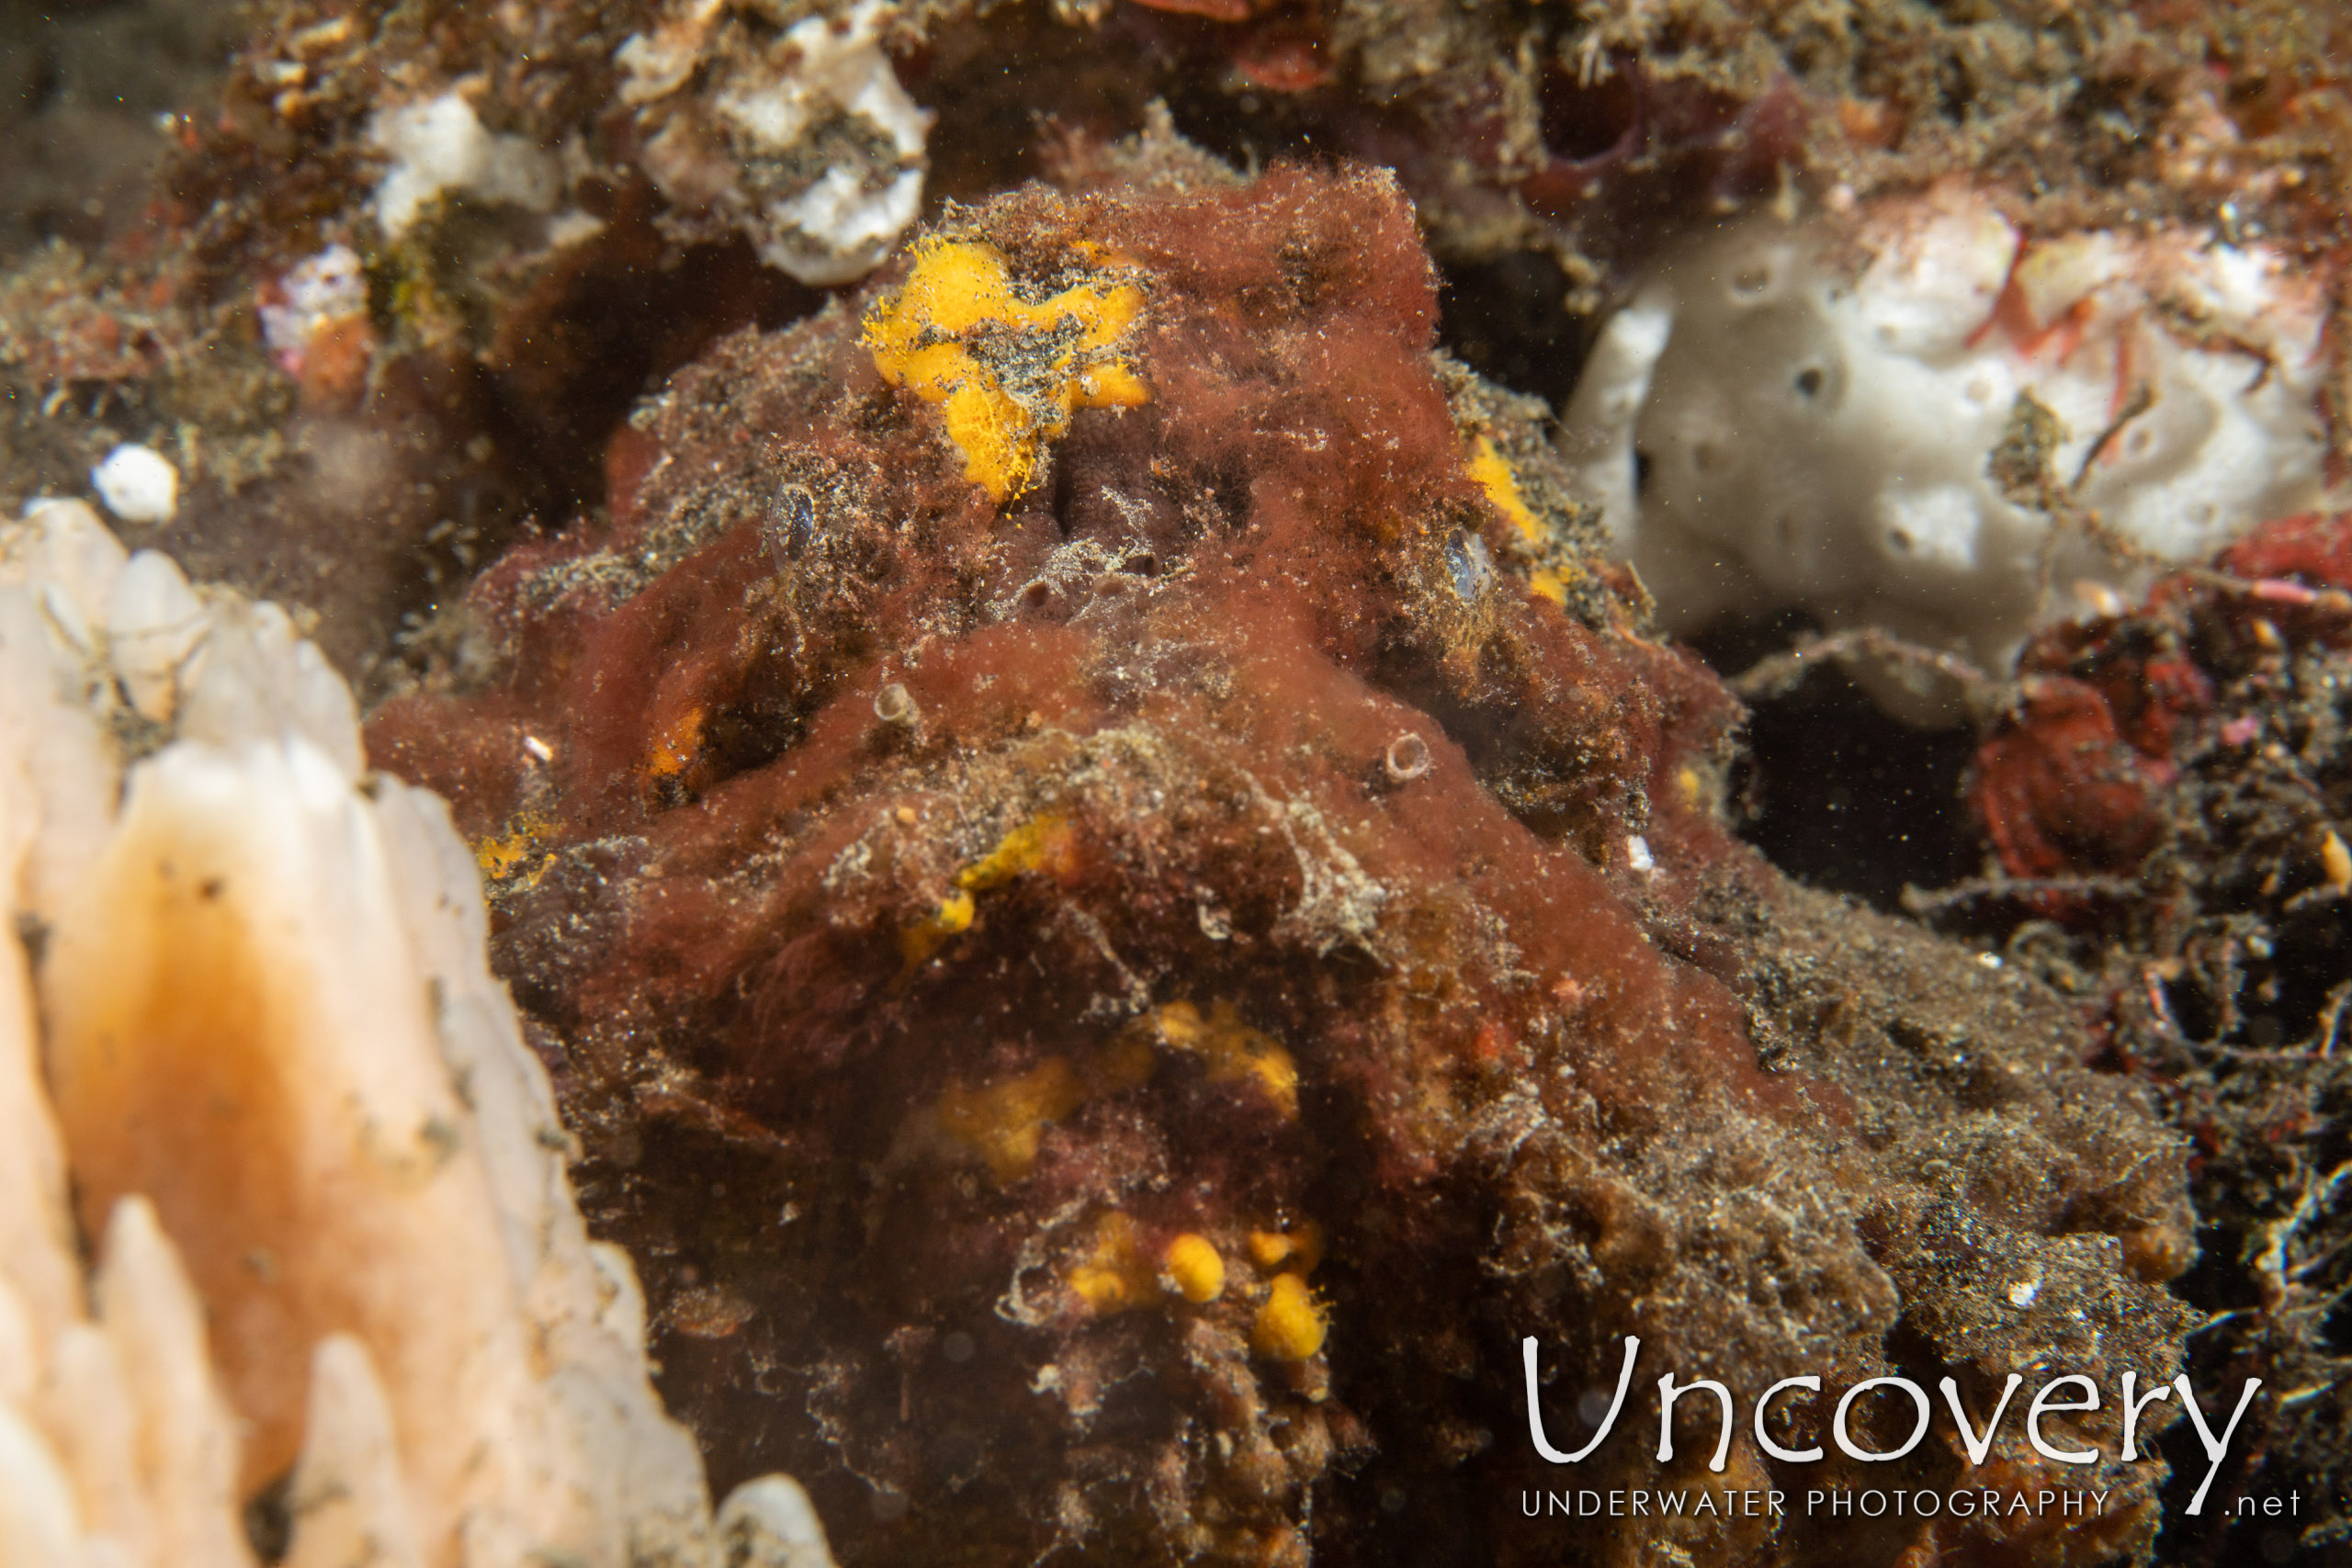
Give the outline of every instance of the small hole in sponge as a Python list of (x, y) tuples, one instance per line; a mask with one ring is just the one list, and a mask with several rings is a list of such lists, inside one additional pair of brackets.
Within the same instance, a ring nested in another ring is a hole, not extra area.
[(1736, 303), (1755, 303), (1769, 290), (1772, 282), (1772, 271), (1768, 265), (1755, 265), (1739, 269), (1730, 279), (1730, 291)]
[(1819, 367), (1808, 366), (1798, 372), (1793, 380), (1794, 389), (1804, 397), (1810, 399), (1819, 396), (1825, 383), (1825, 374)]

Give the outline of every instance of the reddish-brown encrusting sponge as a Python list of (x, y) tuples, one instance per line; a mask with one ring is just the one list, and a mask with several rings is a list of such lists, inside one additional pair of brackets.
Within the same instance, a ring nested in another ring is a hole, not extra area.
[[(1544, 439), (1540, 412), (1431, 354), (1436, 291), (1407, 205), (1386, 175), (1278, 168), (1254, 182), (1069, 197), (1034, 187), (962, 212), (865, 292), (783, 333), (723, 340), (643, 408), (608, 456), (610, 524), (520, 548), (477, 584), (469, 689), (401, 698), (370, 724), (373, 760), (448, 793), (493, 885), (500, 962), (559, 1074), (591, 1213), (641, 1260), (672, 1402), (705, 1435), (718, 1480), (781, 1461), (810, 1479), (844, 1562), (1024, 1562), (1066, 1547), (1092, 1562), (1632, 1561), (1635, 1536), (1521, 1518), (1517, 1488), (1563, 1483), (1527, 1442), (1519, 1338), (1541, 1339), (1555, 1440), (1639, 1334), (1643, 1376), (1722, 1377), (1750, 1400), (1779, 1377), (1824, 1376), (1824, 1400), (1789, 1405), (1794, 1431), (1817, 1434), (1845, 1384), (1895, 1369), (1990, 1392), (2012, 1368), (2170, 1375), (2184, 1319), (2154, 1284), (2188, 1261), (2178, 1155), (2121, 1080), (2083, 1070), (2068, 1007), (1941, 942), (1786, 887), (1725, 834), (1711, 806), (1737, 707), (1702, 666), (1645, 636), (1639, 589), (1603, 563)], [(1698, 1517), (1660, 1528), (1697, 1561), (1888, 1562), (1910, 1547), (2053, 1562), (2146, 1544), (2161, 1465), (2123, 1466), (2109, 1458), (2062, 1480), (2114, 1492), (2098, 1524), (2015, 1538), (1996, 1522), (1926, 1538), (1917, 1521)], [(1669, 1472), (1700, 1485), (1836, 1485), (1857, 1466), (1770, 1467), (1744, 1434), (1718, 1477), (1708, 1423)], [(1651, 1481), (1657, 1415), (1640, 1397), (1576, 1484)], [(974, 482), (1006, 423), (1059, 398), (1029, 488)], [(1939, 1440), (1866, 1478), (1938, 1485), (1960, 1462)], [(1999, 1461), (2018, 1485), (2061, 1483), (2012, 1427)], [(876, 367), (891, 312), (925, 311), (917, 350)]]

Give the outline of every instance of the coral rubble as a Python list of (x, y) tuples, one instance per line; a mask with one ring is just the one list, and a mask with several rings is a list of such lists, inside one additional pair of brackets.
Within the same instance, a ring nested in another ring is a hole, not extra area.
[[(1675, 1370), (1742, 1388), (1816, 1372), (1834, 1396), (1792, 1406), (1797, 1431), (1823, 1431), (1838, 1388), (1902, 1368), (1984, 1392), (2030, 1366), (2168, 1377), (2189, 1318), (2160, 1288), (2194, 1257), (2181, 1155), (2132, 1082), (2082, 1066), (2072, 1008), (2015, 971), (1786, 885), (1724, 832), (1711, 803), (1736, 705), (1704, 668), (1649, 637), (1645, 606), (1543, 435), (1541, 411), (1431, 353), (1434, 281), (1396, 184), (1377, 172), (1264, 174), (1068, 196), (1035, 186), (956, 215), (864, 293), (784, 332), (735, 334), (676, 376), (615, 443), (610, 522), (519, 547), (474, 587), (465, 684), (393, 699), (368, 725), (371, 760), (447, 795), (492, 885), (496, 951), (584, 1147), (583, 1203), (645, 1265), (666, 1390), (726, 1477), (784, 1463), (807, 1478), (846, 1562), (1022, 1562), (1063, 1548), (1102, 1561), (1634, 1560), (1623, 1531), (1570, 1543), (1514, 1516), (1516, 1488), (1544, 1483), (1516, 1393), (1521, 1336), (1544, 1342), (1547, 1398), (1607, 1382), (1627, 1332)], [(1673, 1538), (1696, 1561), (2073, 1561), (2146, 1547), (2163, 1466), (2121, 1462), (2103, 1416), (2102, 1517), (2017, 1537), (1999, 1522), (1679, 1521)], [(1925, 1486), (1959, 1473), (1953, 1453), (1922, 1450), (1882, 1469)], [(2050, 1464), (2009, 1433), (1997, 1463), (2020, 1483), (2055, 1484)], [(1073, 398), (1089, 350), (1132, 396)], [(1600, 1484), (1650, 1472), (1633, 1440), (1596, 1461)], [(1763, 1484), (1770, 1464), (1741, 1438), (1738, 1483)]]
[[(159, 554), (127, 554), (85, 505), (52, 501), (0, 533), (0, 819), (16, 942), (0, 958), (0, 1562), (33, 1566), (380, 1562), (422, 1567), (717, 1562), (719, 1554), (697, 1453), (649, 1385), (642, 1302), (628, 1258), (587, 1235), (562, 1170), (568, 1140), (503, 988), (490, 976), (471, 858), (432, 796), (362, 770), (355, 712), (343, 683), (274, 606), (194, 588)], [(721, 1519), (734, 1561), (796, 1562), (779, 1544), (747, 1558), (745, 1541), (809, 1535), (805, 1501), (774, 1480)]]

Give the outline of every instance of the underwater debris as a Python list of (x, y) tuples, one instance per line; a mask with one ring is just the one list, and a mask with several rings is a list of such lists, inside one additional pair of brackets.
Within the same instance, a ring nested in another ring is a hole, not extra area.
[(178, 473), (169, 461), (151, 447), (130, 443), (116, 446), (90, 474), (91, 484), (110, 513), (126, 524), (156, 524), (169, 521), (177, 512)]
[[(2352, 1056), (2344, 1050), (2352, 980), (2344, 829), (2352, 817), (2352, 530), (2343, 513), (2312, 513), (2266, 525), (2203, 567), (2160, 579), (2142, 604), (2043, 632), (2027, 648), (2017, 701), (1979, 745), (1969, 795), (1986, 825), (2001, 873), (1925, 902), (1941, 919), (2002, 936), (2018, 962), (2049, 976), (2095, 1010), (2101, 1065), (2150, 1084), (2198, 1145), (2193, 1193), (2203, 1231), (2204, 1259), (2181, 1289), (2215, 1324), (2193, 1342), (2192, 1372), (2263, 1376), (2300, 1394), (2257, 1412), (2265, 1483), (2340, 1495), (2352, 1447), (2352, 1385), (2339, 1328), (2352, 1293), (2352, 1210), (2343, 1180), (2342, 1126), (2352, 1103)], [(2179, 1561), (2215, 1560), (2231, 1549), (2225, 1525), (2175, 1518), (2166, 1540)], [(2323, 1551), (2346, 1527), (2333, 1506), (2278, 1539), (2281, 1548)]]
[[(2121, 892), (2154, 856), (2245, 854), (2250, 830), (2278, 860), (2267, 897), (2327, 880), (2326, 853), (2291, 845), (2323, 846), (2340, 817), (2335, 693), (2352, 642), (2352, 569), (2343, 543), (2352, 533), (2345, 515), (2301, 514), (2263, 527), (2220, 554), (2211, 567), (2161, 579), (2137, 609), (2046, 630), (2025, 649), (2018, 703), (1979, 748), (1970, 791), (2006, 874), (2023, 881), (2112, 877)], [(2305, 807), (2280, 817), (2255, 807), (2261, 789), (2245, 776), (2279, 766), (2300, 781)], [(2055, 897), (2047, 907), (2081, 908), (2079, 898)], [(2249, 786), (2256, 795), (2228, 803)]]

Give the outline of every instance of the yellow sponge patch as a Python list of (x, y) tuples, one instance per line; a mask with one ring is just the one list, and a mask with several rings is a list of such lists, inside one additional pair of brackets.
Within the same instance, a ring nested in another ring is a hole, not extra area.
[(1285, 1272), (1273, 1279), (1266, 1300), (1258, 1309), (1252, 1326), (1252, 1348), (1272, 1359), (1294, 1361), (1308, 1359), (1323, 1348), (1329, 1327), (1324, 1311), (1300, 1276)]
[[(1521, 493), (1515, 475), (1508, 461), (1487, 436), (1479, 435), (1464, 466), (1469, 478), (1479, 486), (1489, 503), (1510, 524), (1526, 544), (1539, 547), (1549, 542), (1548, 531)], [(1533, 593), (1555, 604), (1566, 605), (1567, 582), (1559, 570), (1541, 566), (1530, 573), (1529, 585)]]
[(1042, 1134), (1047, 1127), (1073, 1113), (1088, 1098), (1086, 1087), (1069, 1060), (1055, 1055), (1024, 1074), (977, 1090), (955, 1084), (942, 1096), (937, 1113), (941, 1130), (978, 1155), (995, 1180), (1002, 1184), (1025, 1176), (1035, 1163)]
[(1057, 874), (1067, 874), (1075, 863), (1076, 832), (1068, 818), (1048, 812), (1011, 829), (987, 856), (960, 871), (956, 880), (960, 888), (975, 892), (991, 889), (1023, 873), (1041, 870)]
[(550, 857), (541, 848), (556, 835), (557, 823), (541, 810), (526, 809), (517, 813), (507, 824), (505, 832), (473, 844), (476, 861), (485, 881), (494, 884), (504, 882), (528, 870), (525, 886), (537, 882)]
[(1479, 436), (1466, 466), (1469, 477), (1478, 484), (1491, 503), (1517, 530), (1529, 544), (1542, 544), (1546, 538), (1546, 530), (1521, 495), (1511, 468), (1489, 438)]
[(1205, 1062), (1211, 1081), (1250, 1083), (1289, 1120), (1297, 1115), (1299, 1074), (1294, 1057), (1268, 1033), (1244, 1024), (1230, 1001), (1218, 1000), (1205, 1018), (1191, 1002), (1175, 1002), (1160, 1007), (1147, 1017), (1150, 1028), (1163, 1046), (1200, 1055)]
[(941, 1095), (935, 1112), (938, 1129), (969, 1154), (978, 1156), (998, 1185), (1007, 1184), (1027, 1176), (1035, 1165), (1044, 1133), (1099, 1099), (1141, 1088), (1150, 1080), (1157, 1063), (1148, 1045), (1121, 1038), (1079, 1060), (1054, 1055), (1024, 1072), (977, 1089), (954, 1081)]
[(1162, 1258), (1166, 1274), (1179, 1294), (1197, 1304), (1211, 1302), (1223, 1292), (1226, 1278), (1224, 1260), (1215, 1246), (1204, 1237), (1193, 1233), (1182, 1234), (1170, 1243)]
[(957, 872), (955, 889), (933, 911), (901, 930), (899, 942), (909, 972), (930, 958), (948, 939), (970, 929), (978, 913), (974, 894), (994, 888), (1026, 872), (1042, 871), (1057, 875), (1067, 874), (1076, 864), (1077, 839), (1075, 828), (1060, 815), (1045, 814), (1010, 830), (988, 855)]
[(1309, 1222), (1292, 1232), (1252, 1230), (1248, 1242), (1252, 1259), (1261, 1268), (1271, 1269), (1281, 1266), (1303, 1274), (1312, 1271), (1321, 1259), (1323, 1252), (1323, 1234), (1320, 1225)]
[[(947, 434), (964, 457), (967, 476), (1001, 504), (1031, 486), (1046, 446), (1067, 431), (1073, 412), (1080, 408), (1137, 406), (1150, 401), (1150, 389), (1132, 366), (1112, 352), (1143, 310), (1144, 293), (1132, 283), (1080, 282), (1033, 305), (1017, 296), (1002, 255), (980, 242), (935, 237), (918, 243), (907, 283), (868, 314), (863, 337), (882, 377), (942, 408)], [(1098, 247), (1081, 247), (1081, 255), (1098, 266), (1115, 260)]]
[(1155, 1271), (1145, 1259), (1133, 1223), (1126, 1214), (1113, 1210), (1102, 1215), (1097, 1224), (1094, 1247), (1091, 1258), (1072, 1269), (1068, 1280), (1072, 1292), (1094, 1313), (1103, 1315), (1142, 1303), (1157, 1295)]
[(693, 705), (681, 711), (655, 734), (643, 767), (649, 779), (656, 782), (682, 777), (692, 765), (700, 752), (705, 717), (702, 707)]
[(904, 928), (899, 934), (899, 944), (907, 970), (910, 971), (930, 958), (950, 938), (969, 929), (977, 914), (976, 903), (970, 892), (958, 888), (943, 900), (937, 908)]

